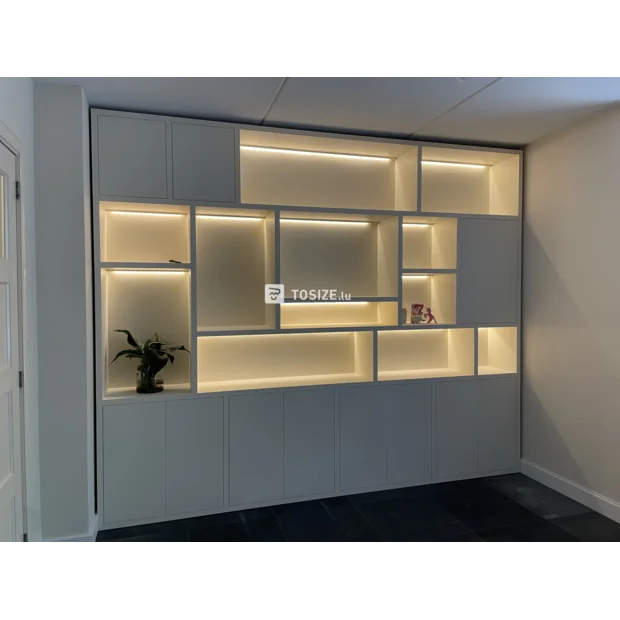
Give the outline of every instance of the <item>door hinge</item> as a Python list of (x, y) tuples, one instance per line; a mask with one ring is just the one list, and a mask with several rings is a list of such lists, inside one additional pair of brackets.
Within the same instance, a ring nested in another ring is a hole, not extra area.
[(28, 542), (28, 535), (29, 534), (25, 533), (23, 535), (23, 542)]
[(23, 388), (24, 384), (24, 371), (19, 370), (19, 387), (22, 388)]
[(16, 199), (20, 199), (21, 197), (21, 185), (19, 181), (17, 181), (15, 182), (16, 188)]

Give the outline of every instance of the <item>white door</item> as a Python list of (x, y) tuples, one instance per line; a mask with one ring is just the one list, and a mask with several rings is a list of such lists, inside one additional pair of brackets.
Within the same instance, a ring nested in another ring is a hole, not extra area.
[(16, 200), (16, 158), (4, 145), (0, 144), (0, 542), (21, 541), (24, 533), (22, 506), (23, 491), (22, 474), (19, 372), (18, 295), (17, 284), (18, 262)]

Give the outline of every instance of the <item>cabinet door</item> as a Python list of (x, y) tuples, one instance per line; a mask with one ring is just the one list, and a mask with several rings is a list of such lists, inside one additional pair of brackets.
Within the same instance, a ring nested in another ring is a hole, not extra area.
[(432, 411), (432, 386), (429, 382), (421, 384), (402, 384), (387, 387), (387, 446), (388, 484), (427, 481), (431, 479)]
[(486, 219), (464, 218), (459, 221), (458, 232), (458, 270), (457, 321), (463, 324), (478, 324), (513, 323), (517, 322), (518, 302), (518, 250), (520, 222), (512, 220), (507, 221)]
[(285, 392), (283, 398), (284, 424), (284, 497), (294, 497), (334, 492), (335, 488), (335, 448), (334, 391), (329, 389), (319, 390), (300, 390)]
[(339, 435), (340, 457), (340, 489), (345, 490), (384, 485), (387, 481), (386, 452), (386, 395), (384, 386), (367, 386), (363, 387), (349, 387), (339, 389)]
[(194, 200), (228, 202), (236, 202), (235, 146), (235, 137), (234, 130), (230, 128), (213, 127), (179, 123), (172, 123), (172, 149), (174, 198), (182, 200)]
[(224, 481), (223, 458), (223, 397), (214, 397), (166, 402), (166, 513), (171, 515), (202, 511), (223, 506), (223, 489)]
[(230, 505), (237, 505), (279, 499), (283, 494), (283, 429), (282, 392), (273, 392), (265, 394), (234, 395), (229, 398), (229, 446)]
[(103, 408), (104, 515), (106, 524), (165, 516), (165, 403), (156, 403), (107, 406)]
[(147, 198), (167, 198), (166, 122), (162, 121), (108, 116), (98, 116), (98, 152), (99, 194), (106, 196), (138, 197)]
[(504, 377), (482, 380), (478, 380), (479, 390), (479, 449), (478, 464), (480, 473), (488, 473), (506, 470), (515, 469), (517, 465), (518, 428), (517, 387), (517, 377)]
[(436, 478), (454, 477), (477, 473), (477, 450), (478, 392), (476, 379), (467, 381), (454, 381), (436, 382), (435, 387), (435, 448)]

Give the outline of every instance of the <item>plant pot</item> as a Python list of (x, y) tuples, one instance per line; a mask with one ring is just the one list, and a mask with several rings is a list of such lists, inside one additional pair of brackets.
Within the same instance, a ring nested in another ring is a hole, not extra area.
[(163, 379), (137, 371), (136, 380), (136, 391), (140, 394), (148, 394), (161, 392), (164, 388), (164, 383)]

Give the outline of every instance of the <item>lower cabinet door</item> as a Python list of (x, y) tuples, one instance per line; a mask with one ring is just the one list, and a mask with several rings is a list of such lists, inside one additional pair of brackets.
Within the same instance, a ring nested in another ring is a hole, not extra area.
[(437, 478), (445, 478), (463, 476), (478, 473), (478, 391), (477, 380), (439, 382), (435, 383), (435, 461)]
[(387, 478), (389, 484), (408, 483), (417, 483), (430, 481), (432, 473), (432, 383), (420, 384), (400, 384), (387, 387)]
[(166, 402), (166, 511), (168, 515), (182, 514), (218, 508), (223, 506), (224, 473), (223, 461), (224, 449), (224, 440), (223, 397), (204, 398)]
[(283, 440), (284, 452), (284, 497), (295, 497), (334, 492), (335, 488), (335, 448), (334, 389), (308, 389), (284, 392), (283, 398), (284, 436)]
[(104, 519), (106, 524), (118, 523), (165, 516), (165, 403), (153, 403), (107, 406), (103, 407)]
[(387, 484), (386, 447), (386, 395), (384, 386), (362, 386), (338, 388), (340, 469), (340, 490), (350, 490)]
[(478, 381), (479, 389), (479, 397), (478, 464), (480, 473), (489, 473), (512, 469), (516, 469), (519, 426), (519, 422), (517, 402), (517, 377), (498, 377)]
[(267, 501), (283, 498), (283, 427), (282, 392), (271, 392), (263, 394), (230, 395), (229, 406), (229, 488), (231, 506)]

